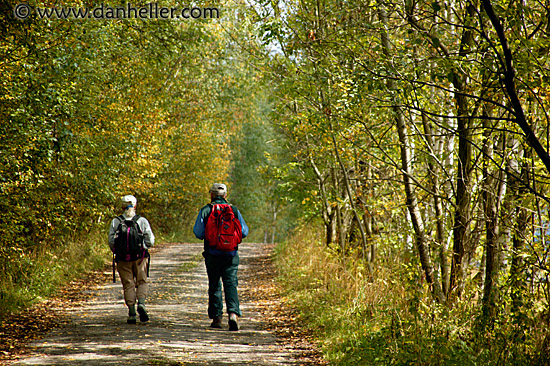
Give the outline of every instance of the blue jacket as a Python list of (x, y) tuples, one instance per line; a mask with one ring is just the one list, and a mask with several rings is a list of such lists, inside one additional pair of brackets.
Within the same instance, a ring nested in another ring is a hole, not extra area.
[[(224, 198), (220, 197), (215, 197), (211, 203), (206, 205), (202, 207), (198, 214), (193, 230), (194, 233), (197, 238), (203, 240), (205, 239), (205, 230), (206, 224), (212, 208), (211, 205), (218, 204), (229, 204)], [(236, 207), (232, 205), (233, 210), (236, 216), (241, 223), (242, 231), (242, 237), (244, 238), (249, 234), (249, 229), (245, 222), (245, 221), (240, 212)], [(237, 251), (229, 252), (223, 252), (209, 247), (205, 240), (204, 247), (205, 252), (207, 252), (213, 255), (222, 255), (235, 256)]]

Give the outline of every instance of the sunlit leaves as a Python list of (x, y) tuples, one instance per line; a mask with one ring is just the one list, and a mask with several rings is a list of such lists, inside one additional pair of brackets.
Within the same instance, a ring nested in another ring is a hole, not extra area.
[[(245, 62), (231, 62), (238, 50), (216, 21), (187, 22), (123, 20), (69, 22), (32, 19), (24, 22), (8, 17), (0, 31), (8, 34), (0, 40), (0, 53), (4, 56), (0, 64), (0, 137), (0, 207), (3, 212), (0, 246), (13, 248), (0, 258), (3, 269), (18, 268), (20, 261), (13, 253), (21, 252), (31, 256), (44, 246), (51, 247), (62, 245), (65, 238), (86, 235), (94, 225), (103, 228), (117, 209), (119, 196), (130, 193), (138, 196), (139, 211), (149, 218), (156, 231), (174, 230), (194, 219), (197, 209), (206, 202), (208, 186), (214, 181), (227, 181), (233, 150), (230, 137), (239, 133), (243, 117), (252, 104), (236, 104), (230, 91), (251, 83)], [(227, 12), (226, 22), (233, 22), (230, 13), (238, 9), (236, 5)], [(241, 25), (236, 21), (233, 25), (237, 30)]]

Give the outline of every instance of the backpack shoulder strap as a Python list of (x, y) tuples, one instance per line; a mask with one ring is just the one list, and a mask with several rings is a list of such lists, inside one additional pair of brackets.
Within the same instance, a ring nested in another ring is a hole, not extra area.
[(214, 205), (211, 203), (209, 203), (205, 206), (208, 206), (210, 208), (210, 212), (205, 216), (205, 219), (208, 220), (210, 215), (212, 214)]
[(137, 228), (139, 233), (141, 234), (142, 232), (142, 230), (138, 222), (138, 221), (141, 217), (142, 216), (135, 214), (132, 218), (132, 220), (135, 224)]

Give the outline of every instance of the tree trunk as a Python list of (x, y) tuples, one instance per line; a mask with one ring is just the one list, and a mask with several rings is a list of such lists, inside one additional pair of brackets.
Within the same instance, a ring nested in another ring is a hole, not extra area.
[(524, 261), (522, 255), (525, 247), (526, 237), (530, 216), (529, 212), (524, 206), (524, 199), (527, 193), (526, 187), (530, 179), (530, 168), (529, 163), (530, 157), (529, 150), (527, 150), (523, 159), (524, 163), (521, 168), (520, 181), (515, 181), (515, 196), (514, 200), (515, 208), (515, 216), (516, 220), (513, 231), (512, 242), (512, 255), (510, 272), (512, 305), (512, 312), (516, 312), (523, 304), (523, 297), (526, 290), (526, 278)]
[(367, 182), (371, 182), (372, 178), (372, 169), (369, 165), (364, 169), (364, 165), (360, 161), (359, 168), (362, 177), (365, 173), (365, 181), (368, 183), (362, 184), (358, 184), (356, 188), (357, 192), (357, 205), (363, 214), (363, 224), (365, 228), (368, 244), (367, 248), (368, 252), (368, 262), (374, 263), (376, 256), (376, 247), (374, 239), (373, 241), (374, 231), (373, 227), (374, 225), (374, 218), (369, 209), (365, 197), (365, 190), (369, 191), (370, 195), (372, 195), (372, 186)]
[[(442, 291), (440, 282), (434, 276), (434, 271), (425, 234), (424, 224), (422, 218), (412, 179), (413, 173), (411, 163), (411, 156), (410, 145), (405, 122), (404, 116), (398, 102), (394, 97), (392, 108), (397, 125), (400, 144), (400, 153), (402, 169), (403, 181), (406, 197), (406, 204), (411, 217), (411, 221), (415, 234), (415, 243), (419, 254), (421, 265), (425, 275), (427, 282), (430, 286), (435, 300), (440, 303), (445, 302), (445, 297)], [(381, 30), (381, 37), (383, 52), (385, 56), (389, 58), (391, 46), (385, 30)], [(378, 14), (381, 22), (386, 28), (388, 24), (387, 16), (383, 4), (379, 3)], [(396, 88), (392, 79), (387, 79), (388, 89), (392, 92), (396, 92)]]
[(271, 244), (273, 244), (275, 243), (276, 233), (276, 226), (278, 210), (277, 204), (278, 203), (274, 202), (273, 207), (272, 226), (272, 231)]
[(334, 240), (335, 231), (334, 228), (334, 213), (331, 204), (330, 204), (325, 184), (325, 180), (323, 176), (319, 170), (311, 155), (309, 160), (312, 167), (316, 175), (318, 183), (321, 198), (323, 203), (322, 210), (322, 215), (325, 227), (326, 237), (326, 245), (329, 246)]
[(514, 111), (514, 121), (522, 130), (529, 145), (531, 146), (545, 166), (547, 171), (550, 172), (550, 156), (539, 141), (527, 120), (520, 100), (517, 94), (515, 80), (515, 69), (513, 65), (513, 57), (507, 41), (506, 35), (499, 18), (495, 13), (490, 0), (482, 0), (483, 7), (489, 18), (498, 36), (502, 51), (503, 57), (498, 59), (503, 60), (501, 67), (501, 72), (504, 77), (504, 83), (508, 97), (510, 98), (511, 105)]
[[(346, 240), (346, 231), (344, 227), (344, 222), (343, 215), (340, 202), (337, 202), (335, 208), (336, 212), (337, 234), (337, 238), (339, 243), (342, 256), (342, 259), (345, 260), (346, 243), (345, 238)], [(336, 176), (335, 168), (331, 168), (331, 175), (333, 183), (334, 189), (338, 191), (338, 180)]]
[[(367, 259), (367, 240), (362, 220), (357, 209), (351, 188), (350, 181), (347, 169), (342, 160), (340, 154), (338, 150), (339, 149), (335, 138), (332, 124), (332, 120), (329, 125), (330, 126), (331, 136), (335, 152), (336, 157), (342, 171), (344, 179), (344, 184), (355, 220), (358, 226), (361, 236), (361, 240), (363, 260), (364, 260), (370, 272), (372, 272), (372, 270)], [(328, 116), (330, 121), (331, 116)]]
[[(470, 198), (469, 185), (471, 170), (471, 132), (469, 128), (468, 108), (465, 94), (465, 78), (462, 72), (455, 67), (451, 67), (450, 73), (455, 91), (455, 98), (457, 109), (457, 132), (459, 140), (456, 197), (455, 214), (453, 228), (453, 252), (449, 288), (449, 294), (456, 290), (456, 294), (460, 296), (462, 291), (463, 267), (465, 249), (469, 237), (470, 205)], [(416, 29), (427, 35), (431, 39), (439, 39), (431, 30), (423, 28), (413, 14), (415, 2), (407, 2), (405, 10), (408, 22)], [(473, 34), (471, 28), (465, 27), (461, 38), (459, 56), (465, 56), (473, 43)], [(465, 18), (477, 19), (476, 9), (472, 3), (467, 4)], [(432, 45), (450, 59), (454, 57), (440, 41)]]
[[(493, 144), (491, 136), (493, 129), (490, 125), (488, 119), (484, 119), (484, 142), (482, 150), (483, 154), (483, 166), (482, 170), (483, 178), (483, 191), (482, 193), (485, 222), (485, 232), (486, 236), (484, 253), (485, 265), (485, 274), (483, 290), (482, 309), (484, 315), (487, 320), (494, 320), (497, 295), (495, 284), (498, 278), (499, 264), (498, 258), (499, 246), (499, 227), (498, 214), (500, 203), (502, 199), (501, 192), (499, 188), (503, 177), (499, 169), (498, 182), (493, 178), (497, 172), (490, 172), (489, 167), (493, 159)], [(488, 111), (483, 112), (488, 115)]]
[(463, 83), (456, 74), (454, 82), (456, 91), (455, 96), (457, 107), (457, 123), (458, 143), (459, 147), (458, 154), (456, 198), (455, 212), (453, 230), (453, 250), (450, 280), (450, 291), (456, 291), (456, 295), (460, 297), (462, 292), (464, 271), (463, 264), (465, 248), (468, 245), (470, 217), (470, 202), (471, 198), (470, 189), (471, 160), (472, 154), (470, 141), (472, 137), (467, 116), (467, 99), (461, 94), (464, 90)]
[[(447, 294), (449, 286), (449, 267), (447, 259), (447, 243), (445, 237), (445, 233), (443, 217), (443, 209), (441, 199), (439, 175), (439, 170), (436, 164), (433, 163), (433, 159), (431, 157), (428, 161), (428, 168), (431, 179), (434, 202), (434, 207), (436, 223), (436, 244), (438, 248), (439, 258), (441, 271), (442, 289), (443, 293)], [(437, 150), (433, 138), (433, 133), (427, 117), (423, 112), (422, 119), (426, 141), (428, 144), (430, 151), (430, 155), (436, 156)]]

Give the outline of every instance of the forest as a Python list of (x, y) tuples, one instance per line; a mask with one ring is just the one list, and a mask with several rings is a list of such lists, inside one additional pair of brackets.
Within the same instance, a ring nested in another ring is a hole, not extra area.
[[(43, 19), (35, 13), (23, 20), (14, 14), (15, 0), (0, 2), (0, 268), (0, 314), (16, 312), (53, 294), (61, 283), (110, 260), (105, 231), (122, 195), (135, 194), (139, 208), (165, 240), (190, 241), (192, 224), (213, 180), (229, 183), (229, 200), (240, 208), (252, 232), (248, 241), (278, 242), (276, 260), (290, 305), (300, 310), (304, 326), (313, 330), (328, 361), (335, 365), (550, 365), (549, 213), (550, 145), (550, 3), (546, 1), (288, 0), (196, 1), (196, 7), (220, 9), (216, 19)], [(30, 8), (97, 7), (99, 2), (74, 0), (60, 2), (29, 1)], [(184, 7), (184, 3), (159, 1), (159, 5)]]

